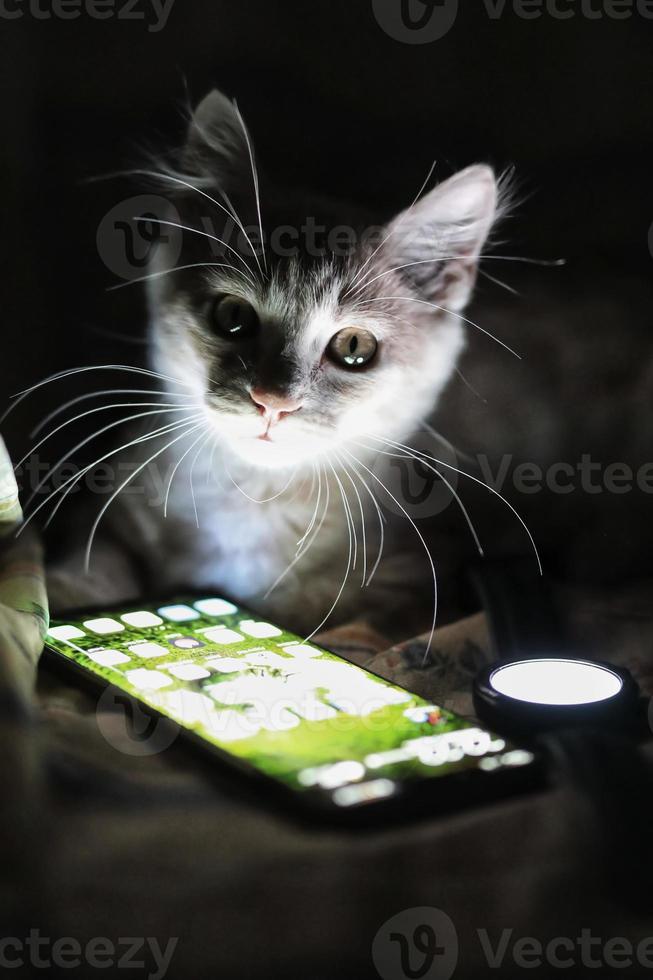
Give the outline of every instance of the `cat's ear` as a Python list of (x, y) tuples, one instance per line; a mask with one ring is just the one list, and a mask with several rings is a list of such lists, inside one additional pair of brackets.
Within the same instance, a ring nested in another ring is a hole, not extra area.
[(238, 190), (250, 165), (247, 130), (236, 104), (215, 88), (205, 96), (194, 111), (189, 125), (184, 155), (185, 168), (198, 176), (220, 185), (224, 192), (232, 193)]
[(432, 190), (411, 208), (400, 214), (388, 228), (389, 236), (383, 250), (384, 262), (393, 268), (404, 267), (401, 271), (429, 301), (456, 310), (462, 309), (468, 301), (475, 282), (479, 257), (497, 214), (498, 202), (498, 185), (493, 171), (489, 166), (477, 165), (463, 170)]

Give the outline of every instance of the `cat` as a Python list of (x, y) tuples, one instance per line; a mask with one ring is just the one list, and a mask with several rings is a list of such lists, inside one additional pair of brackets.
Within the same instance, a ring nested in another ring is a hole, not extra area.
[[(499, 183), (489, 166), (472, 166), (431, 190), (383, 227), (374, 226), (367, 215), (260, 183), (250, 137), (237, 107), (217, 90), (202, 100), (191, 120), (183, 158), (183, 175), (163, 177), (172, 206), (169, 227), (183, 226), (183, 248), (173, 253), (173, 237), (162, 236), (148, 273), (150, 363), (173, 403), (185, 406), (185, 427), (171, 430), (171, 447), (142, 469), (138, 482), (144, 494), (119, 494), (94, 547), (91, 574), (80, 586), (85, 599), (106, 602), (109, 593), (147, 589), (163, 594), (181, 586), (218, 590), (304, 633), (383, 609), (385, 618), (433, 593), (428, 554), (416, 560), (412, 544), (408, 546), (400, 500), (394, 516), (380, 509), (384, 480), (378, 450), (392, 452), (430, 417), (466, 343), (463, 311), (474, 287), (479, 256), (503, 205)], [(341, 250), (310, 247), (300, 233), (290, 255), (265, 247), (267, 229), (305, 229), (310, 222), (322, 229), (348, 228), (352, 242)], [(156, 474), (178, 464), (164, 510), (144, 503), (157, 497)], [(126, 450), (137, 469), (153, 449), (147, 441)], [(102, 567), (117, 542), (121, 572), (104, 574)], [(134, 555), (140, 578), (127, 573), (125, 556)], [(54, 592), (61, 568), (50, 577)], [(384, 553), (377, 563), (382, 533)], [(72, 555), (65, 567), (78, 567)], [(306, 545), (296, 561), (299, 541)]]
[[(506, 318), (504, 306), (489, 307), (485, 327), (465, 315), (489, 238), (510, 205), (506, 185), (488, 165), (471, 166), (424, 193), (400, 214), (383, 223), (362, 210), (273, 185), (258, 171), (248, 130), (235, 104), (215, 89), (200, 103), (190, 120), (186, 144), (175, 169), (158, 168), (160, 185), (171, 205), (147, 275), (151, 380), (162, 384), (162, 433), (152, 442), (139, 427), (124, 441), (136, 491), (118, 493), (92, 540), (90, 572), (82, 577), (80, 553), (72, 552), (49, 575), (54, 605), (104, 604), (142, 594), (163, 595), (189, 587), (223, 593), (305, 635), (358, 618), (393, 638), (426, 629), (460, 611), (461, 570), (481, 544), (461, 497), (460, 472), (469, 473), (471, 499), (491, 504), (483, 532), (497, 553), (527, 552), (541, 568), (535, 538), (518, 512), (522, 503), (531, 521), (534, 497), (523, 494), (512, 504), (479, 484), (490, 482), (495, 458), (561, 460), (576, 439), (575, 457), (588, 445), (560, 407), (560, 390), (569, 380), (543, 367), (565, 345), (585, 356), (586, 335), (571, 337), (552, 289), (527, 314), (536, 324), (524, 331), (524, 315)], [(415, 444), (422, 475), (438, 472), (453, 506), (418, 520), (403, 494), (392, 493), (392, 469)], [(550, 511), (538, 496), (538, 512), (567, 539), (580, 518), (567, 497), (549, 496)], [(510, 356), (532, 341), (540, 358), (525, 368)], [(446, 439), (470, 452), (486, 452), (486, 468), (454, 452)], [(458, 380), (462, 364), (485, 390), (482, 396)], [(582, 539), (577, 548), (584, 569), (595, 562)], [(320, 246), (307, 238), (309, 229), (322, 229)]]

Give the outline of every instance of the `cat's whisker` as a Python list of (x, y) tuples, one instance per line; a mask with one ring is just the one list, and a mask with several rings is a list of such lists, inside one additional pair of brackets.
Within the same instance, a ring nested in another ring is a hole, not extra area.
[[(304, 550), (301, 546), (311, 532), (316, 520), (321, 496), (322, 476), (322, 465), (319, 463), (317, 468), (314, 464), (314, 469), (318, 469), (318, 495), (312, 519), (305, 533), (299, 541), (297, 550), (294, 557), (284, 570), (280, 573), (264, 595), (266, 600), (269, 596), (285, 578), (308, 550), (313, 539), (310, 540)], [(315, 537), (318, 534), (328, 510), (328, 503), (323, 514), (321, 522), (317, 529)]]
[(426, 265), (435, 265), (438, 263), (459, 258), (459, 255), (439, 255), (435, 252), (432, 258), (413, 261), (385, 270), (372, 278), (366, 278), (356, 286), (352, 294), (355, 297), (360, 294), (371, 285), (381, 279), (396, 272), (404, 270), (415, 266)]
[(479, 268), (478, 270), (479, 274), (483, 276), (490, 281), (514, 295), (519, 296), (519, 292), (513, 287), (496, 277)]
[[(435, 265), (440, 262), (458, 259), (460, 256), (455, 254), (449, 255), (439, 255), (435, 251), (432, 258), (415, 261), (386, 270), (372, 278), (366, 277), (359, 283), (353, 291), (354, 296), (360, 293), (375, 282), (392, 273), (420, 265)], [(560, 267), (566, 264), (566, 259), (544, 260), (527, 257), (487, 255), (479, 255), (476, 259), (480, 262), (502, 260), (547, 267)], [(493, 280), (512, 292), (518, 292), (511, 287), (499, 280)], [(490, 279), (494, 278), (479, 268), (479, 272)], [(347, 296), (352, 290), (348, 290), (343, 296)]]
[(476, 397), (482, 401), (486, 406), (488, 403), (487, 399), (479, 393), (475, 387), (471, 383), (460, 370), (457, 366), (454, 369), (456, 373), (465, 385), (472, 393)]
[(177, 272), (197, 268), (225, 268), (231, 270), (232, 272), (245, 278), (247, 282), (253, 285), (251, 278), (242, 270), (228, 263), (201, 262), (182, 265), (136, 277), (124, 282), (108, 287), (106, 291), (113, 291), (154, 279)]
[(157, 415), (167, 414), (171, 409), (161, 408), (159, 410), (122, 417), (95, 431), (75, 445), (72, 449), (65, 453), (48, 471), (31, 493), (26, 502), (26, 508), (60, 466), (86, 445), (106, 432), (132, 421)]
[[(47, 528), (51, 523), (68, 496), (74, 489), (77, 483), (95, 467), (99, 461), (95, 461), (80, 471), (75, 480), (73, 480), (70, 486), (65, 489), (51, 511), (43, 527)], [(170, 423), (165, 426), (151, 432), (143, 435), (134, 440), (134, 445), (139, 445), (149, 440), (183, 428), (186, 423)], [(60, 490), (64, 489), (65, 484), (58, 489)], [(119, 448), (122, 449), (127, 448), (125, 445)]]
[(147, 176), (155, 178), (162, 178), (174, 182), (194, 191), (204, 197), (214, 205), (236, 221), (238, 227), (244, 236), (251, 250), (260, 272), (263, 276), (263, 272), (256, 251), (244, 226), (230, 202), (227, 202), (231, 210), (227, 210), (222, 204), (200, 188), (190, 182), (166, 172), (157, 172), (142, 170), (132, 171), (135, 175)]
[(317, 519), (317, 516), (322, 495), (322, 465), (316, 466), (314, 463), (314, 475), (317, 471), (318, 489), (316, 502), (312, 517), (303, 536), (297, 541), (297, 550), (296, 554), (300, 553), (303, 544), (311, 532)]
[(83, 401), (106, 395), (120, 395), (124, 394), (145, 395), (158, 395), (170, 397), (182, 397), (187, 399), (188, 395), (184, 393), (169, 392), (165, 390), (131, 389), (106, 389), (92, 392), (80, 395), (66, 402), (47, 415), (34, 427), (30, 433), (30, 438), (36, 436), (47, 424), (47, 423), (67, 409)]
[[(419, 462), (437, 476), (445, 485), (458, 505), (472, 535), (477, 550), (480, 557), (484, 557), (484, 552), (478, 534), (466, 508), (458, 493), (448, 479), (438, 470), (433, 466), (411, 452), (399, 453), (392, 453), (381, 450), (375, 450), (381, 454), (395, 458), (403, 459), (410, 458), (415, 462)], [(366, 446), (361, 443), (356, 443), (362, 448), (374, 451), (372, 447)]]
[[(349, 540), (347, 562), (344, 576), (338, 592), (334, 601), (326, 615), (316, 627), (304, 639), (305, 643), (313, 638), (322, 628), (330, 618), (336, 608), (345, 589), (349, 576), (351, 566), (353, 550), (353, 544), (351, 530), (347, 521), (348, 534)], [(346, 512), (345, 498), (342, 486), (336, 475), (331, 463), (329, 461), (329, 465), (336, 476), (339, 486), (344, 506)]]
[(246, 124), (235, 101), (234, 102), (234, 108), (238, 118), (246, 142), (249, 155), (255, 196), (263, 261), (266, 272), (268, 271), (267, 258), (265, 248), (261, 210), (259, 180), (252, 144)]
[(198, 428), (203, 428), (207, 423), (203, 421), (188, 431), (183, 432), (154, 453), (134, 470), (120, 485), (101, 509), (94, 522), (89, 535), (85, 551), (84, 566), (86, 573), (90, 567), (90, 557), (94, 540), (102, 518), (112, 503), (131, 481), (156, 459), (178, 442), (194, 432)]
[(122, 408), (154, 408), (158, 410), (165, 410), (170, 412), (179, 411), (185, 411), (195, 406), (189, 405), (168, 405), (159, 403), (149, 402), (136, 403), (134, 402), (125, 402), (121, 403), (113, 403), (88, 410), (69, 419), (57, 426), (38, 441), (18, 462), (15, 467), (16, 470), (47, 441), (60, 431), (79, 420), (86, 418), (99, 412)]
[(412, 211), (419, 200), (424, 190), (428, 184), (435, 169), (437, 161), (433, 161), (428, 173), (418, 193), (409, 208), (391, 229), (386, 236), (361, 266), (358, 272), (350, 283), (348, 289), (343, 295), (347, 296), (357, 283), (365, 269), (386, 243), (393, 234), (397, 231), (402, 220), (406, 218)]
[[(73, 475), (48, 495), (25, 519), (16, 533), (16, 537), (20, 535), (40, 510), (54, 497), (63, 491), (66, 497), (69, 487), (81, 479), (91, 470), (100, 463), (126, 449), (177, 428), (190, 424), (200, 417), (199, 415), (194, 417), (168, 424), (155, 432), (135, 439), (110, 451), (82, 469), (79, 473)], [(52, 514), (47, 522), (46, 527), (54, 515)], [(98, 434), (94, 433), (88, 440)]]
[(520, 354), (519, 354), (505, 343), (490, 332), (473, 321), (452, 310), (425, 300), (415, 297), (403, 296), (382, 296), (373, 300), (365, 301), (360, 305), (382, 301), (394, 301), (405, 300), (411, 302), (415, 302), (443, 312), (455, 317), (464, 322), (474, 327), (504, 348), (515, 357), (520, 360), (522, 359)]
[(224, 459), (223, 461), (224, 469), (230, 481), (237, 490), (248, 500), (252, 503), (259, 505), (270, 503), (280, 498), (286, 492), (293, 480), (296, 473), (297, 467), (294, 468), (287, 482), (281, 490), (272, 496), (262, 499), (255, 498), (246, 493), (232, 476)]
[(380, 508), (376, 497), (363, 476), (357, 468), (356, 464), (353, 460), (350, 464), (352, 471), (358, 479), (368, 494), (375, 508), (379, 525), (379, 547), (376, 559), (371, 571), (365, 583), (366, 587), (369, 587), (380, 564), (383, 555), (385, 534), (385, 518)]
[(357, 487), (349, 471), (346, 461), (336, 451), (336, 457), (351, 485), (357, 498), (361, 522), (362, 552), (363, 550), (363, 564), (361, 588), (364, 588), (367, 580), (367, 549), (366, 532), (364, 510), (361, 497)]
[(563, 267), (568, 263), (565, 258), (550, 260), (519, 256), (490, 255), (480, 257), (485, 261), (506, 261), (515, 262), (537, 266), (546, 267)]
[(442, 460), (437, 459), (429, 454), (397, 442), (367, 433), (368, 437), (394, 447), (414, 453), (420, 457), (428, 459), (437, 464), (468, 478), (473, 482), (485, 488), (503, 502), (517, 518), (527, 534), (537, 561), (539, 573), (543, 575), (543, 569), (539, 553), (532, 534), (525, 522), (513, 505), (498, 491), (490, 485), (468, 473)]
[(163, 516), (167, 519), (168, 511), (168, 505), (169, 497), (174, 479), (177, 472), (184, 460), (190, 453), (200, 440), (205, 438), (206, 433), (203, 430), (198, 437), (191, 444), (179, 458), (173, 468), (167, 485), (164, 501)]
[(435, 429), (428, 423), (424, 421), (420, 423), (421, 428), (425, 429), (433, 439), (441, 443), (444, 447), (452, 452), (455, 456), (463, 459), (473, 465), (475, 461), (472, 457), (455, 446), (445, 437)]
[(219, 445), (219, 441), (216, 433), (212, 433), (212, 439), (213, 443), (208, 463), (206, 484), (208, 485), (212, 475), (220, 488), (224, 489), (222, 482), (218, 477), (218, 469), (214, 467), (215, 455)]
[(256, 284), (253, 278), (253, 271), (249, 265), (239, 252), (226, 242), (214, 235), (196, 228), (179, 223), (163, 219), (159, 219), (148, 217), (137, 217), (132, 218), (135, 222), (147, 222), (147, 223), (173, 227), (183, 231), (190, 232), (213, 241), (221, 245), (236, 257), (245, 267), (248, 273), (248, 279), (254, 289)]
[(148, 369), (123, 365), (103, 364), (69, 369), (55, 373), (33, 385), (16, 393), (12, 397), (12, 402), (0, 417), (0, 425), (7, 417), (28, 395), (49, 383), (82, 373), (99, 370), (111, 370), (128, 372), (155, 378), (165, 381), (169, 381), (186, 387), (193, 388), (191, 384)]
[(202, 451), (213, 434), (209, 431), (205, 436), (203, 441), (200, 445), (191, 463), (189, 478), (190, 488), (196, 526), (199, 531), (200, 528), (199, 518), (196, 498), (194, 488), (193, 479), (194, 469), (197, 462)]
[(434, 594), (434, 609), (431, 629), (428, 642), (425, 653), (424, 663), (430, 650), (435, 630), (437, 618), (438, 598), (437, 576), (434, 562), (425, 539), (417, 525), (397, 498), (391, 492), (374, 472), (368, 468), (365, 464), (345, 448), (343, 450), (349, 457), (353, 459), (373, 478), (400, 509), (415, 531), (425, 551), (431, 570), (433, 582)]
[(353, 538), (353, 555), (351, 569), (355, 570), (357, 562), (358, 548), (356, 529), (351, 508), (347, 494), (334, 466), (328, 459), (327, 461), (337, 483), (341, 496), (347, 524), (348, 532)]

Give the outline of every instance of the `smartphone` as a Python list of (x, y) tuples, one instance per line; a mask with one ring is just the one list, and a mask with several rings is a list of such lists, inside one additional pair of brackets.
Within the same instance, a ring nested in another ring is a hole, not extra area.
[(85, 678), (137, 701), (151, 717), (165, 716), (185, 736), (251, 776), (255, 776), (289, 798), (335, 817), (361, 813), (409, 813), (421, 806), (440, 809), (486, 798), (519, 786), (525, 788), (538, 765), (532, 750), (519, 746), (280, 627), (219, 596), (183, 596), (173, 600), (116, 609), (76, 613), (64, 621), (52, 621), (45, 646), (58, 663), (72, 668)]

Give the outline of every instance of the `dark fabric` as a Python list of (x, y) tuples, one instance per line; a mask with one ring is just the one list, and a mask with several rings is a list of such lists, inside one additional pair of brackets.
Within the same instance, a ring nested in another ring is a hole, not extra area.
[[(205, 765), (188, 747), (175, 743), (166, 752), (144, 757), (133, 757), (120, 715), (97, 714), (91, 699), (44, 671), (39, 684), (41, 759), (49, 785), (39, 804), (39, 827), (31, 830), (41, 855), (38, 877), (31, 881), (33, 898), (39, 898), (51, 935), (84, 937), (157, 936), (164, 946), (169, 937), (179, 937), (168, 977), (378, 977), (372, 953), (374, 937), (391, 915), (424, 905), (442, 910), (453, 922), (460, 942), (455, 977), (523, 976), (508, 954), (500, 969), (490, 970), (477, 930), (487, 930), (492, 947), (509, 928), (511, 943), (522, 937), (575, 939), (584, 926), (603, 941), (623, 936), (635, 943), (653, 931), (647, 908), (631, 909), (623, 876), (617, 889), (604, 873), (601, 849), (610, 843), (592, 838), (576, 792), (563, 773), (550, 789), (457, 813), (427, 813), (422, 820), (376, 829), (345, 830), (318, 826), (275, 810), (263, 797), (249, 794), (218, 765)], [(380, 673), (463, 713), (470, 712), (469, 682), (488, 654), (484, 617), (478, 615), (437, 631), (433, 651), (424, 659), (424, 637), (376, 653), (383, 639), (357, 626), (323, 635), (323, 640)], [(609, 596), (559, 594), (558, 600), (577, 636), (600, 657), (630, 666), (648, 695), (653, 687), (653, 669), (648, 655), (653, 619), (644, 586)], [(578, 953), (572, 976), (643, 975), (641, 965), (615, 971), (583, 965)], [(529, 974), (551, 977), (553, 967), (545, 965)], [(645, 793), (646, 786), (626, 786), (625, 791)], [(37, 798), (22, 803), (31, 812)]]

